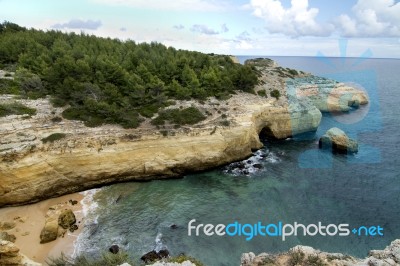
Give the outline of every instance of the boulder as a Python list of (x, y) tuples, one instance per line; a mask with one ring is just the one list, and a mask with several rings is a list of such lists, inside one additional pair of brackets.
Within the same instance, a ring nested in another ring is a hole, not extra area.
[(1, 240), (0, 243), (0, 265), (21, 265), (22, 256), (19, 253), (19, 248), (9, 241)]
[(60, 214), (58, 219), (58, 223), (62, 228), (67, 229), (69, 228), (76, 223), (76, 218), (72, 210), (68, 209), (66, 209)]
[(10, 230), (16, 227), (16, 223), (14, 222), (0, 222), (0, 230), (5, 231)]
[(161, 259), (166, 258), (169, 256), (169, 251), (165, 249), (159, 251), (158, 252), (154, 250), (147, 253), (141, 257), (141, 260), (145, 262), (146, 263), (153, 262)]
[(44, 227), (41, 232), (40, 237), (40, 243), (43, 244), (56, 240), (58, 236), (58, 221), (55, 219), (48, 219), (46, 222)]
[(9, 234), (6, 232), (0, 232), (0, 240), (3, 240), (15, 243), (16, 239), (15, 235), (11, 234)]
[(330, 128), (319, 140), (319, 147), (323, 149), (330, 149), (334, 152), (342, 153), (346, 154), (349, 153), (349, 154), (358, 152), (358, 142), (348, 137), (345, 133), (345, 132), (338, 128)]

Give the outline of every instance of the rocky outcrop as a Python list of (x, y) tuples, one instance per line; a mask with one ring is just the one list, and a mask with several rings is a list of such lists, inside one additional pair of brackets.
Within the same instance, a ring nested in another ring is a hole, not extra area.
[(15, 243), (16, 239), (16, 236), (12, 234), (10, 234), (6, 232), (0, 232), (0, 240), (3, 240)]
[(360, 105), (364, 105), (369, 102), (367, 94), (365, 91), (346, 85), (330, 79), (310, 75), (305, 77), (298, 78), (286, 81), (287, 91), (288, 95), (295, 96), (296, 99), (307, 99), (322, 112), (347, 112), (353, 109), (357, 109)]
[(43, 244), (56, 240), (58, 236), (58, 223), (57, 219), (53, 218), (49, 218), (51, 219), (47, 219), (45, 225), (40, 234), (40, 243)]
[(170, 257), (169, 256), (169, 251), (165, 249), (163, 249), (159, 251), (154, 250), (149, 252), (145, 254), (140, 258), (143, 262), (147, 263), (157, 261), (166, 258)]
[(400, 265), (400, 239), (393, 241), (393, 242), (383, 250), (371, 250), (367, 258), (363, 259), (356, 258), (338, 253), (329, 253), (317, 250), (311, 247), (305, 246), (297, 246), (291, 249), (287, 253), (275, 254), (262, 253), (257, 256), (251, 252), (242, 254), (241, 261), (241, 266), (260, 266), (264, 265), (275, 266), (298, 265), (314, 265), (337, 266), (360, 266), (364, 265), (373, 266), (393, 266)]
[(68, 209), (62, 211), (58, 218), (58, 224), (64, 229), (68, 229), (76, 223), (76, 219), (74, 214), (72, 210)]
[[(111, 125), (94, 128), (87, 128), (80, 121), (59, 120), (63, 109), (53, 107), (48, 99), (30, 100), (17, 100), (30, 107), (38, 110), (34, 117), (12, 116), (0, 118), (0, 175), (2, 179), (0, 185), (0, 206), (24, 204), (39, 201), (47, 198), (84, 190), (105, 184), (126, 181), (138, 181), (178, 177), (185, 173), (204, 170), (247, 158), (253, 151), (262, 147), (259, 137), (260, 132), (271, 137), (282, 139), (305, 132), (314, 131), (318, 128), (322, 115), (311, 99), (301, 94), (292, 94), (286, 91), (285, 81), (281, 74), (281, 67), (275, 72), (276, 63), (268, 59), (265, 64), (260, 61), (262, 74), (260, 85), (257, 90), (279, 89), (282, 96), (278, 99), (269, 97), (267, 98), (245, 93), (238, 93), (225, 101), (210, 99), (204, 104), (192, 101), (177, 101), (177, 107), (186, 107), (195, 105), (207, 115), (207, 119), (199, 124), (191, 127), (187, 126), (171, 130), (164, 136), (153, 126), (146, 123), (138, 129), (125, 129)], [(53, 134), (62, 132), (66, 137), (62, 139), (45, 143), (40, 141)], [(303, 77), (307, 73), (296, 71), (296, 77)], [(9, 101), (11, 96), (4, 96), (0, 101)], [(294, 71), (286, 69), (289, 74)]]
[(76, 221), (76, 217), (71, 209), (62, 209), (63, 205), (61, 204), (52, 206), (48, 211), (47, 210), (45, 224), (41, 232), (40, 237), (40, 243), (43, 244), (54, 241), (60, 236), (64, 236), (68, 228), (72, 232), (77, 229)]
[(335, 152), (347, 154), (348, 153), (354, 153), (358, 152), (358, 142), (348, 137), (345, 133), (345, 132), (338, 128), (330, 128), (319, 140), (319, 147), (323, 149), (329, 149)]
[(19, 248), (15, 246), (15, 244), (11, 242), (3, 240), (0, 240), (0, 265), (9, 266), (25, 266), (23, 265), (31, 266), (39, 266), (43, 265), (32, 261), (25, 256), (26, 255), (21, 254)]
[[(25, 104), (32, 106), (41, 105), (36, 116), (29, 119), (16, 118), (0, 119), (0, 134), (5, 137), (1, 139), (9, 148), (0, 154), (0, 173), (2, 180), (0, 187), (0, 206), (22, 204), (60, 195), (87, 189), (103, 184), (131, 180), (144, 180), (176, 177), (188, 172), (203, 170), (246, 158), (256, 149), (263, 147), (258, 135), (264, 128), (275, 138), (285, 138), (299, 133), (316, 130), (322, 115), (315, 107), (305, 104), (289, 104), (242, 93), (234, 96), (227, 101), (216, 101), (217, 106), (223, 106), (230, 122), (230, 126), (220, 126), (214, 121), (220, 114), (216, 113), (203, 123), (194, 127), (182, 127), (166, 138), (153, 129), (136, 129), (128, 130), (113, 126), (105, 126), (98, 128), (86, 128), (78, 121), (66, 121), (46, 127), (52, 112), (59, 113), (60, 110), (53, 108), (46, 100), (26, 101)], [(68, 137), (51, 143), (41, 143), (41, 139), (53, 132), (65, 132)], [(20, 141), (16, 136), (23, 132), (25, 137)], [(12, 119), (13, 125), (9, 124)]]

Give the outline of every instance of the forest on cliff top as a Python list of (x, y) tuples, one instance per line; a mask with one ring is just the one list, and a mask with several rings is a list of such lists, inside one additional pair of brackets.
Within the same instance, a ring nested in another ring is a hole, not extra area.
[(203, 100), (211, 96), (224, 99), (237, 90), (252, 92), (258, 80), (255, 68), (245, 65), (235, 64), (229, 56), (209, 54), (191, 51), (180, 50), (157, 43), (137, 43), (132, 40), (122, 41), (118, 39), (104, 38), (86, 34), (65, 33), (58, 31), (45, 31), (25, 28), (10, 22), (0, 23), (0, 68), (15, 72), (14, 79), (0, 79), (0, 94), (10, 93), (32, 98), (44, 97), (50, 95), (55, 106), (68, 106), (63, 114), (65, 118), (85, 121), (88, 126), (97, 126), (105, 123), (119, 124), (126, 128), (133, 128), (138, 126), (144, 117), (151, 117), (162, 108), (168, 106), (175, 100), (187, 100), (192, 99)]

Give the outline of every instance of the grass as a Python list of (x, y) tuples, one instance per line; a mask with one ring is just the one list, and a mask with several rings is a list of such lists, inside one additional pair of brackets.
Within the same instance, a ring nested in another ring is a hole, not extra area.
[(169, 109), (159, 112), (159, 116), (151, 121), (152, 124), (157, 126), (164, 125), (166, 121), (167, 121), (173, 124), (182, 125), (191, 124), (189, 125), (195, 124), (199, 122), (204, 120), (206, 117), (202, 114), (200, 110), (194, 107), (187, 107), (189, 108), (181, 109)]
[(206, 266), (203, 263), (196, 259), (186, 255), (182, 254), (181, 255), (169, 258), (167, 261), (173, 263), (183, 263), (185, 261), (190, 261), (197, 266)]
[(17, 83), (13, 80), (9, 79), (0, 79), (0, 94), (9, 94), (20, 95), (21, 93)]
[(42, 142), (45, 143), (49, 142), (51, 143), (55, 141), (60, 140), (66, 137), (66, 134), (62, 133), (55, 133), (53, 134), (52, 134), (47, 137), (42, 139)]
[(133, 262), (129, 258), (128, 254), (125, 252), (120, 252), (116, 254), (108, 253), (103, 253), (100, 258), (94, 259), (90, 259), (83, 255), (79, 256), (74, 259), (64, 255), (63, 252), (59, 258), (50, 258), (46, 263), (50, 266), (115, 266), (120, 265), (124, 263), (128, 263), (133, 266)]
[(30, 108), (20, 103), (16, 102), (12, 103), (0, 104), (0, 117), (2, 117), (10, 115), (22, 115), (26, 114), (31, 116), (35, 114), (36, 114), (36, 110), (32, 108)]

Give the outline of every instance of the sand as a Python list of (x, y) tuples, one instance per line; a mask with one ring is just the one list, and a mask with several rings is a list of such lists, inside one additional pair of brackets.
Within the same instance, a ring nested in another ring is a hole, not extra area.
[[(72, 255), (74, 250), (74, 242), (81, 231), (83, 224), (83, 216), (81, 200), (83, 199), (83, 195), (76, 193), (46, 200), (34, 204), (16, 207), (0, 208), (0, 221), (4, 222), (6, 221), (10, 222), (14, 221), (16, 224), (16, 228), (6, 231), (10, 234), (14, 234), (17, 238), (15, 244), (19, 247), (21, 252), (34, 261), (41, 263), (45, 263), (50, 257), (59, 257), (62, 252), (66, 255)], [(45, 223), (45, 216), (50, 207), (55, 205), (62, 205), (59, 207), (72, 209), (76, 217), (79, 229), (73, 233), (70, 232), (66, 233), (64, 237), (60, 237), (52, 242), (44, 244), (40, 244), (40, 233)], [(74, 200), (78, 201), (78, 204), (72, 205), (68, 200)]]

